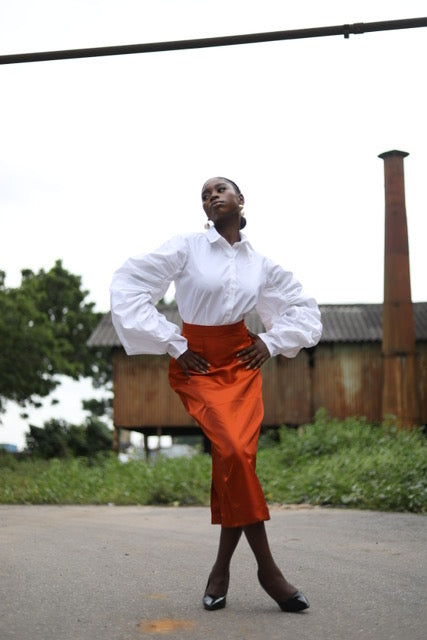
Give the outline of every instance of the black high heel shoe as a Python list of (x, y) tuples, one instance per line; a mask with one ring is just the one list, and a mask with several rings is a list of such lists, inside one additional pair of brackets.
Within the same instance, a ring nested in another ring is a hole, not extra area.
[(227, 587), (225, 595), (217, 597), (218, 596), (211, 596), (207, 593), (209, 586), (210, 581), (210, 577), (209, 577), (205, 592), (203, 598), (203, 605), (206, 610), (212, 611), (221, 609), (226, 606), (226, 596), (228, 589), (229, 577), (228, 573), (227, 583)]
[[(309, 608), (309, 602), (301, 591), (297, 590), (291, 597), (285, 600), (281, 601), (275, 600), (283, 612), (299, 612)], [(262, 588), (268, 593), (267, 589), (261, 580), (258, 571), (258, 579)]]

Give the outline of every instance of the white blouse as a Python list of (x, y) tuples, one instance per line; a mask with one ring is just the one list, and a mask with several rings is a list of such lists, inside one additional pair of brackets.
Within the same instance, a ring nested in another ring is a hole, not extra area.
[(111, 286), (111, 307), (113, 324), (128, 355), (143, 354), (169, 354), (176, 359), (188, 349), (187, 341), (180, 333), (179, 327), (168, 321), (154, 306), (165, 294), (171, 282), (175, 283), (178, 310), (183, 322), (201, 325), (225, 325), (240, 322), (251, 310), (256, 309), (266, 329), (265, 333), (259, 334), (272, 356), (280, 354), (294, 358), (301, 348), (315, 346), (320, 339), (322, 328), (319, 309), (315, 300), (305, 295), (300, 284), (291, 273), (255, 251), (242, 233), (240, 241), (231, 245), (212, 227), (205, 233), (196, 233), (174, 237), (152, 253), (140, 255), (129, 259), (114, 274)]

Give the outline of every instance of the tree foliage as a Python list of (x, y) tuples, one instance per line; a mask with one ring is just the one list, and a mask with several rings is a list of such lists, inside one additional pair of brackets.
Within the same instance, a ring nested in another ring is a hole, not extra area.
[(99, 321), (101, 314), (94, 311), (94, 303), (86, 301), (88, 292), (82, 289), (81, 277), (68, 273), (59, 259), (49, 271), (41, 270), (37, 273), (27, 269), (23, 270), (21, 286), (9, 289), (5, 285), (5, 273), (0, 271), (0, 411), (5, 400), (12, 400), (24, 406), (27, 402), (37, 406), (37, 397), (45, 397), (59, 384), (58, 375), (65, 375), (77, 380), (82, 377), (92, 377), (95, 386), (101, 386), (111, 380), (111, 362), (106, 351), (88, 349), (86, 343), (91, 333)]
[(112, 417), (113, 398), (105, 398), (99, 399), (93, 398), (89, 399), (82, 400), (82, 406), (83, 410), (89, 411), (93, 416), (101, 417), (106, 415)]
[(73, 425), (64, 420), (52, 419), (44, 423), (42, 428), (30, 425), (30, 431), (26, 436), (27, 452), (46, 459), (74, 456), (94, 456), (102, 452), (110, 451), (112, 447), (112, 434), (105, 423), (91, 415), (83, 425)]

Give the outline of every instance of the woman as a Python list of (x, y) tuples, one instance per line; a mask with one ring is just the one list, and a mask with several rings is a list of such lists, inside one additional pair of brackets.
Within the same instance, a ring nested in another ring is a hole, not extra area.
[[(156, 354), (168, 353), (171, 357), (169, 377), (172, 388), (177, 392), (190, 415), (194, 417), (211, 443), (212, 459), (211, 511), (213, 524), (222, 525), (217, 557), (210, 573), (202, 603), (208, 611), (225, 607), (231, 558), (243, 531), (257, 560), (259, 582), (284, 611), (300, 611), (310, 606), (303, 594), (287, 581), (274, 561), (270, 551), (264, 523), (270, 516), (255, 470), (257, 444), (263, 412), (260, 366), (270, 357), (280, 354), (295, 357), (301, 348), (315, 346), (321, 335), (320, 315), (316, 302), (304, 294), (300, 285), (293, 275), (254, 251), (241, 230), (246, 223), (242, 210), (245, 199), (234, 181), (216, 176), (205, 183), (202, 190), (202, 204), (208, 220), (206, 233), (195, 233), (173, 238), (151, 254), (131, 258), (115, 273), (111, 288), (112, 319), (125, 350), (130, 355), (145, 353)], [(182, 332), (155, 309), (155, 304), (164, 294), (173, 280), (176, 288), (176, 300), (183, 323)], [(257, 310), (267, 331), (257, 336), (246, 329), (243, 319), (253, 309)]]

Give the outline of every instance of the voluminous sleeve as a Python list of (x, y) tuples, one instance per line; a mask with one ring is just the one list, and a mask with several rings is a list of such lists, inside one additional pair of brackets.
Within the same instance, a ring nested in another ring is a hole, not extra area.
[(186, 242), (184, 236), (176, 236), (151, 253), (129, 258), (114, 274), (110, 288), (112, 321), (127, 355), (146, 354), (169, 354), (176, 359), (188, 349), (187, 341), (180, 333), (179, 327), (169, 321), (154, 306), (165, 294), (170, 284), (183, 267), (187, 258)]
[(259, 334), (261, 339), (265, 342), (272, 356), (280, 354), (290, 358), (295, 357), (302, 348), (315, 346), (321, 338), (322, 328), (319, 308), (315, 300), (304, 293), (301, 285), (292, 273), (284, 271), (280, 266), (268, 261), (266, 267), (266, 276), (264, 286), (258, 299), (257, 310), (266, 329), (266, 333)]

